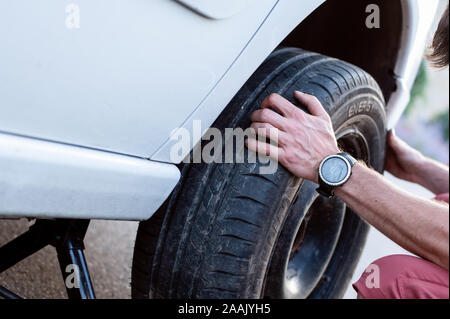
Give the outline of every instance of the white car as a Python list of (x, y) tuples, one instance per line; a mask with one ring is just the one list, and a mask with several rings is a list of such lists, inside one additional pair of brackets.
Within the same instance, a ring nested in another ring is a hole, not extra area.
[[(52, 0), (30, 1), (0, 1), (0, 218), (29, 218), (37, 220), (28, 232), (0, 248), (0, 273), (49, 243), (57, 247), (63, 272), (72, 264), (79, 268), (81, 288), (68, 287), (69, 298), (94, 298), (82, 251), (82, 241), (90, 219), (141, 220), (136, 242), (132, 273), (132, 296), (138, 298), (333, 298), (342, 296), (362, 250), (368, 226), (338, 199), (327, 200), (319, 197), (313, 184), (294, 177), (281, 166), (272, 174), (259, 174), (260, 164), (182, 163), (209, 128), (248, 127), (250, 114), (270, 93), (279, 93), (294, 102), (293, 91), (299, 90), (316, 95), (330, 113), (341, 147), (379, 171), (383, 170), (386, 131), (395, 125), (409, 101), (409, 92), (423, 56), (426, 39), (438, 5), (438, 0), (146, 0), (75, 0), (70, 4)], [(175, 160), (171, 153), (180, 131), (189, 132), (192, 139)], [(0, 287), (0, 295), (15, 297), (6, 288)], [(194, 123), (201, 123), (200, 132)]]

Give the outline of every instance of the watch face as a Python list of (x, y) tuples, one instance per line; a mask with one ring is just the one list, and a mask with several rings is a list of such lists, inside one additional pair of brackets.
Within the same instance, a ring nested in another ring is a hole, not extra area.
[(338, 156), (332, 156), (327, 159), (322, 163), (320, 171), (321, 176), (323, 180), (327, 183), (332, 185), (336, 185), (340, 184), (344, 182), (348, 179), (350, 172), (350, 168), (347, 162), (342, 158)]

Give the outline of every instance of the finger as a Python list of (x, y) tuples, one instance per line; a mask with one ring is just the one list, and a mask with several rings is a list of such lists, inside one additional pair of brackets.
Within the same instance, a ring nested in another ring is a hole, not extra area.
[(328, 114), (320, 102), (315, 96), (311, 95), (298, 91), (294, 91), (294, 95), (297, 100), (301, 103), (306, 106), (311, 115), (322, 117), (328, 117)]
[(245, 143), (248, 149), (257, 153), (262, 154), (268, 156), (277, 161), (282, 151), (282, 149), (278, 148), (278, 147), (265, 142), (259, 141), (253, 138), (250, 138), (245, 141)]
[(250, 127), (255, 130), (256, 135), (261, 137), (264, 138), (268, 138), (273, 141), (277, 142), (281, 139), (283, 139), (286, 135), (286, 133), (271, 125), (272, 124), (257, 122), (253, 122)]
[(253, 112), (251, 116), (251, 120), (252, 122), (256, 122), (267, 123), (279, 129), (284, 131), (286, 120), (287, 119), (270, 109), (264, 108), (266, 109), (259, 109)]
[(282, 115), (287, 116), (291, 115), (294, 109), (296, 109), (296, 106), (295, 106), (285, 98), (278, 94), (273, 93), (266, 98), (264, 100), (261, 104), (262, 109), (266, 108), (270, 108), (277, 111), (278, 112)]

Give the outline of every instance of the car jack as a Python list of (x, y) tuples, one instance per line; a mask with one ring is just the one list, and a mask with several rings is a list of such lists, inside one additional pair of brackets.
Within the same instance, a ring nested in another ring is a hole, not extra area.
[[(48, 245), (52, 245), (56, 249), (59, 263), (69, 299), (95, 299), (95, 294), (84, 254), (84, 240), (90, 221), (91, 220), (44, 220), (38, 219), (26, 232), (0, 247), (0, 274)], [(10, 291), (2, 286), (0, 286), (0, 297), (8, 299), (21, 299), (21, 297)]]

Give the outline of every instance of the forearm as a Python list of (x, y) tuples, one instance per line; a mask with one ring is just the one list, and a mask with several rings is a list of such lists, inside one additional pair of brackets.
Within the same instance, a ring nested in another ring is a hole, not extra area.
[(398, 188), (386, 180), (383, 176), (361, 164), (356, 164), (353, 170), (353, 175), (347, 183), (336, 190), (336, 195), (342, 199), (356, 212), (364, 219), (394, 241), (409, 251), (448, 269), (449, 265), (449, 217), (448, 206), (434, 201), (416, 197)]
[(428, 158), (424, 158), (423, 163), (417, 170), (417, 175), (415, 181), (417, 183), (428, 189), (435, 194), (441, 194), (449, 192), (449, 167), (438, 162)]

